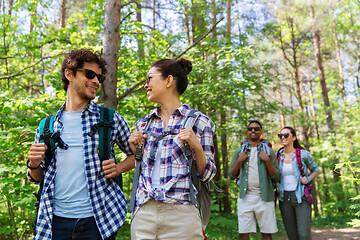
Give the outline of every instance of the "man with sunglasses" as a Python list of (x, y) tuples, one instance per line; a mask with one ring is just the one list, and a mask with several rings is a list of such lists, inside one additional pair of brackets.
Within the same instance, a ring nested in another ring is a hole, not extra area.
[[(31, 145), (29, 158), (27, 165), (29, 169), (27, 175), (32, 182), (37, 183), (44, 179), (37, 219), (36, 235), (34, 239), (86, 239), (90, 240), (115, 239), (116, 232), (124, 222), (126, 215), (126, 200), (119, 186), (111, 179), (120, 174), (133, 168), (135, 163), (134, 156), (128, 143), (128, 139), (131, 133), (128, 125), (120, 115), (115, 112), (111, 129), (111, 140), (110, 159), (101, 162), (98, 154), (99, 148), (99, 132), (92, 136), (88, 135), (95, 123), (99, 123), (101, 108), (93, 100), (100, 87), (100, 83), (105, 80), (106, 62), (88, 49), (79, 49), (71, 52), (63, 62), (61, 71), (63, 87), (67, 94), (66, 101), (54, 117), (53, 125), (54, 133), (58, 133), (63, 143), (57, 145), (49, 166), (45, 167), (44, 157), (47, 147), (44, 143), (40, 143), (40, 133), (38, 127), (35, 138), (35, 144)], [(115, 142), (127, 156), (122, 162), (116, 164), (114, 148)]]
[(274, 193), (273, 182), (279, 182), (280, 174), (276, 157), (270, 143), (266, 139), (261, 139), (262, 131), (262, 126), (260, 122), (256, 120), (252, 120), (248, 125), (247, 130), (247, 137), (242, 141), (241, 146), (235, 152), (229, 170), (230, 179), (237, 179), (237, 183), (240, 189), (238, 201), (238, 213), (239, 239), (244, 240), (249, 238), (250, 233), (256, 233), (256, 222), (258, 223), (263, 240), (272, 239), (272, 234), (278, 232), (276, 221), (274, 198)]

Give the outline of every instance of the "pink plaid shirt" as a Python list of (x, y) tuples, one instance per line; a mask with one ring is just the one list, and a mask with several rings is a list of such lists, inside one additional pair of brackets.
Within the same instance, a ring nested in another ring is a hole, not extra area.
[[(183, 122), (191, 110), (187, 105), (183, 105), (174, 111), (169, 121), (166, 131), (171, 131), (176, 134), (171, 134), (166, 136), (158, 143), (154, 144), (155, 137), (149, 134), (144, 147), (144, 152), (141, 164), (141, 174), (139, 180), (139, 184), (136, 196), (136, 209), (151, 199), (155, 199), (157, 202), (161, 202), (183, 204), (190, 204), (190, 198), (189, 192), (190, 184), (189, 180), (190, 172), (184, 152), (184, 145), (177, 136), (181, 129)], [(213, 135), (215, 130), (215, 126), (212, 120), (205, 115), (201, 113), (193, 128), (195, 134), (199, 140), (203, 148), (207, 161), (203, 176), (198, 176), (201, 181), (206, 182), (211, 180), (216, 175), (216, 167), (214, 161), (214, 154)], [(148, 131), (152, 133), (159, 134), (163, 133), (163, 122), (159, 115), (160, 106), (152, 110), (152, 112), (138, 121), (136, 125), (138, 131), (142, 131), (147, 121), (151, 118), (151, 124)], [(154, 149), (156, 157), (160, 158), (160, 187), (153, 190), (151, 176), (154, 166), (155, 159), (151, 159), (150, 154), (152, 144)], [(196, 159), (194, 152), (193, 153), (194, 160)], [(196, 194), (196, 188), (194, 188)]]

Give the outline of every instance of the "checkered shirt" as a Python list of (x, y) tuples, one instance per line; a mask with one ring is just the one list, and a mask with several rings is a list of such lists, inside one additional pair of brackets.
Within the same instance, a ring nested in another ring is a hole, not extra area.
[[(126, 215), (126, 210), (127, 202), (123, 193), (118, 185), (112, 181), (108, 184), (102, 172), (100, 159), (97, 152), (99, 145), (99, 135), (98, 131), (92, 138), (86, 134), (90, 132), (91, 126), (100, 121), (100, 106), (91, 101), (83, 111), (81, 116), (82, 120), (82, 130), (83, 138), (86, 178), (88, 186), (90, 201), (93, 211), (94, 217), (101, 235), (104, 240), (116, 232), (123, 225)], [(44, 186), (42, 191), (38, 216), (37, 221), (37, 229), (35, 239), (52, 239), (52, 226), (54, 197), (55, 191), (54, 183), (56, 172), (56, 162), (60, 159), (53, 158), (46, 172), (44, 171)], [(128, 139), (131, 132), (129, 127), (123, 118), (116, 112), (113, 118), (114, 123), (112, 127), (111, 136), (111, 149), (110, 158), (115, 159), (114, 144), (116, 143), (125, 154), (129, 155), (133, 154), (128, 143)], [(61, 119), (65, 104), (64, 104), (57, 113), (55, 118), (53, 127), (55, 132), (60, 132), (63, 130)], [(39, 142), (40, 136), (38, 127), (35, 138), (35, 143)], [(31, 177), (28, 171), (27, 175), (31, 182), (37, 183)], [(44, 169), (44, 160), (41, 165)]]
[[(144, 152), (141, 164), (141, 174), (139, 180), (139, 184), (136, 196), (136, 205), (135, 212), (142, 205), (151, 199), (155, 199), (158, 202), (162, 202), (180, 204), (190, 204), (190, 172), (185, 154), (185, 146), (177, 136), (181, 129), (184, 121), (191, 110), (187, 105), (183, 105), (174, 111), (170, 118), (166, 131), (172, 130), (176, 135), (167, 135), (159, 142), (154, 144), (155, 137), (149, 134), (144, 147)], [(205, 115), (201, 113), (193, 128), (195, 134), (202, 146), (206, 157), (206, 166), (203, 176), (198, 176), (201, 181), (206, 182), (211, 180), (216, 175), (216, 167), (214, 161), (214, 151), (213, 138), (215, 126), (212, 120)], [(147, 121), (151, 118), (151, 124), (148, 131), (152, 133), (159, 134), (163, 133), (163, 122), (159, 115), (160, 106), (153, 110), (150, 114), (140, 119), (136, 125), (138, 131), (142, 131)], [(152, 144), (155, 151), (156, 156), (160, 156), (160, 188), (152, 189), (152, 183), (151, 176), (155, 161), (150, 156), (151, 148)], [(193, 159), (196, 159), (194, 151), (193, 152)], [(197, 192), (194, 186), (195, 194)]]

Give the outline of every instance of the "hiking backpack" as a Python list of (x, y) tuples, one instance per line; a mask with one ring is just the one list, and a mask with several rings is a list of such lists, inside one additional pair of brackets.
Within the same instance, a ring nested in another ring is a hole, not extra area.
[[(98, 130), (99, 132), (99, 157), (101, 161), (109, 159), (110, 155), (111, 147), (111, 131), (115, 109), (101, 107), (100, 116), (100, 121), (92, 126), (90, 132), (86, 134), (92, 138)], [(64, 149), (68, 149), (68, 145), (60, 139), (60, 133), (55, 133), (53, 127), (55, 114), (44, 119), (42, 119), (39, 125), (40, 143), (45, 143), (47, 147), (45, 154), (45, 169), (47, 169), (51, 162), (54, 156), (54, 152), (57, 147)], [(38, 192), (34, 194), (37, 200), (35, 204), (36, 210), (36, 220), (32, 225), (34, 236), (36, 232), (36, 224), (42, 190), (43, 190), (44, 179), (40, 183)], [(123, 185), (122, 180), (122, 176), (121, 174), (112, 179), (113, 181), (119, 185), (122, 190)], [(107, 183), (112, 180), (107, 179)], [(118, 162), (114, 159), (116, 164)]]
[[(199, 181), (195, 164), (190, 146), (186, 144), (184, 153), (188, 161), (188, 165), (190, 170), (190, 203), (194, 205), (197, 203), (200, 216), (203, 228), (204, 231), (210, 219), (211, 207), (212, 195), (210, 189), (210, 182), (206, 183)], [(133, 182), (132, 192), (130, 201), (129, 210), (130, 212), (134, 212), (136, 199), (136, 194), (138, 186), (140, 174), (141, 174), (141, 163), (143, 155), (143, 145), (141, 148), (137, 148), (135, 154), (136, 164)], [(151, 123), (151, 118), (147, 120), (142, 133), (149, 134), (155, 137), (155, 139), (150, 151), (150, 157), (155, 157), (155, 152), (153, 146), (163, 138), (168, 135), (174, 135), (178, 134), (171, 131), (165, 131), (161, 134), (155, 134), (148, 131), (150, 127)], [(185, 119), (182, 125), (182, 129), (189, 128), (193, 128), (197, 119), (201, 113), (193, 108)], [(193, 185), (194, 185), (199, 193), (195, 196)], [(222, 190), (217, 187), (211, 179), (217, 191), (221, 192)]]

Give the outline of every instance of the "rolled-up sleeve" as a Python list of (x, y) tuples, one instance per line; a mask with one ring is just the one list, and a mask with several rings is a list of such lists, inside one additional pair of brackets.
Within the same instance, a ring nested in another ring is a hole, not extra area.
[(207, 182), (211, 180), (216, 174), (217, 169), (214, 160), (214, 146), (213, 139), (215, 131), (215, 125), (212, 120), (207, 117), (204, 115), (200, 115), (199, 120), (198, 118), (198, 123), (195, 127), (197, 131), (197, 132), (200, 136), (200, 140), (206, 159), (206, 164), (204, 172), (204, 173), (201, 177), (199, 174), (199, 179), (204, 182)]
[(129, 155), (133, 155), (133, 153), (128, 142), (129, 137), (131, 133), (130, 127), (129, 127), (127, 123), (121, 115), (117, 113), (115, 113), (114, 116), (114, 126), (113, 130), (115, 130), (116, 138), (116, 142), (121, 150), (126, 154), (129, 156)]
[(275, 174), (272, 177), (271, 175), (271, 180), (274, 182), (279, 182), (280, 180), (280, 172), (277, 159), (275, 152), (271, 149), (270, 150), (270, 158), (276, 170)]
[(228, 174), (230, 179), (233, 180), (237, 178), (237, 176), (233, 176), (231, 172), (231, 171), (235, 164), (238, 158), (239, 154), (241, 150), (241, 146), (240, 148), (236, 149), (234, 154), (233, 155), (232, 160), (230, 164), (229, 171), (228, 169)]
[(302, 153), (302, 159), (303, 157), (305, 164), (306, 162), (306, 167), (312, 172), (318, 172), (320, 171), (318, 165), (314, 160), (309, 152), (305, 150), (302, 150), (301, 155)]

